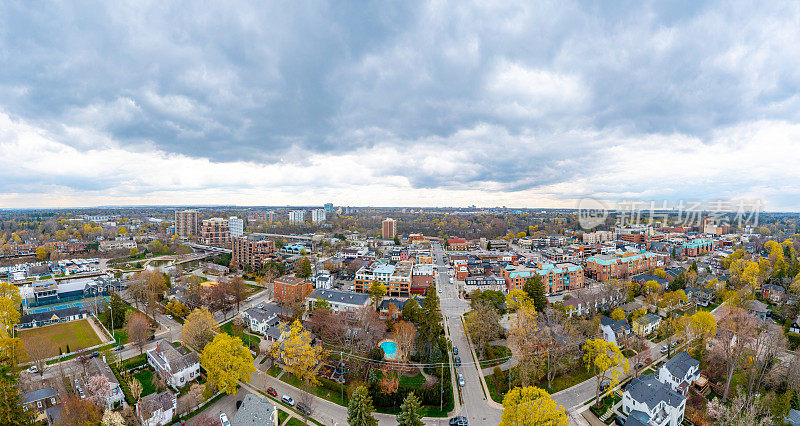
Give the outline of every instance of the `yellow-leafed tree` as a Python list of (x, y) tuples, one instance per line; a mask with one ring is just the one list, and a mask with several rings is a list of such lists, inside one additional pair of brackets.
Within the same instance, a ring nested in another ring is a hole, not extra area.
[(518, 289), (514, 289), (509, 292), (506, 297), (506, 304), (508, 312), (515, 312), (522, 307), (531, 304), (532, 306), (532, 301), (526, 292), (522, 290)]
[(203, 349), (207, 343), (213, 339), (215, 333), (219, 332), (219, 328), (218, 324), (214, 319), (212, 314), (206, 309), (196, 309), (188, 315), (184, 323), (182, 334), (182, 339), (184, 344), (194, 347), (199, 350)]
[(699, 358), (703, 357), (707, 339), (715, 335), (717, 327), (715, 318), (709, 311), (698, 311), (690, 317), (688, 324), (688, 330), (691, 336), (696, 339), (695, 356)]
[(620, 321), (626, 318), (625, 313), (622, 309), (618, 308), (611, 312), (610, 317), (612, 319), (616, 321)]
[(500, 426), (524, 426), (531, 425), (554, 426), (565, 426), (569, 424), (565, 412), (564, 407), (557, 404), (545, 390), (535, 387), (516, 387), (507, 393), (503, 400), (503, 411)]
[(600, 398), (600, 387), (602, 383), (608, 381), (607, 393), (618, 384), (623, 372), (628, 373), (629, 369), (629, 365), (627, 360), (617, 345), (602, 339), (588, 339), (583, 347), (584, 351), (584, 355), (583, 359), (588, 371), (596, 376), (596, 400), (599, 404)]
[(201, 364), (208, 374), (208, 381), (219, 390), (228, 394), (234, 394), (237, 390), (237, 385), (239, 381), (249, 382), (255, 369), (252, 355), (239, 338), (231, 336), (226, 333), (219, 333), (214, 338), (212, 342), (206, 345), (200, 356)]
[(285, 336), (282, 342), (273, 346), (272, 353), (274, 358), (283, 362), (287, 372), (291, 373), (306, 384), (319, 384), (314, 373), (316, 366), (321, 360), (323, 349), (319, 346), (313, 346), (310, 332), (304, 328), (300, 321), (294, 321)]

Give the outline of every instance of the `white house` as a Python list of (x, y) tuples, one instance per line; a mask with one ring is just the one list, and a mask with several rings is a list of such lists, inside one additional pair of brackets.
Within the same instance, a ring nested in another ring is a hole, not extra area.
[(258, 305), (242, 312), (242, 317), (249, 328), (253, 331), (266, 334), (269, 329), (275, 326), (279, 323), (278, 317), (281, 311), (281, 310), (277, 303), (271, 302)]
[(624, 389), (622, 403), (622, 412), (628, 417), (625, 424), (640, 425), (665, 426), (678, 426), (683, 422), (686, 401), (686, 397), (672, 390), (669, 385), (662, 383), (651, 373), (632, 380)]
[(680, 393), (686, 395), (691, 384), (699, 378), (699, 362), (693, 358), (685, 351), (679, 353), (665, 363), (658, 371), (658, 380), (670, 386), (672, 390)]
[(177, 348), (170, 343), (164, 340), (158, 340), (156, 344), (155, 348), (147, 351), (147, 357), (148, 363), (152, 366), (167, 379), (167, 383), (177, 388), (185, 386), (189, 382), (199, 377), (200, 362), (197, 353), (190, 351), (184, 347)]
[(601, 329), (605, 340), (613, 343), (618, 346), (621, 346), (619, 341), (624, 339), (631, 334), (631, 328), (626, 319), (616, 321), (606, 316), (601, 316)]
[(77, 392), (83, 398), (87, 398), (88, 381), (91, 377), (99, 375), (104, 376), (108, 381), (110, 389), (108, 395), (105, 397), (106, 407), (110, 409), (115, 407), (124, 401), (124, 394), (120, 387), (119, 382), (105, 361), (98, 357), (94, 357), (88, 363), (86, 369), (87, 374), (83, 381), (76, 380)]
[(141, 399), (136, 405), (136, 414), (143, 426), (158, 426), (171, 424), (174, 415), (176, 411), (177, 403), (176, 395), (167, 389), (166, 391), (159, 393), (154, 393), (141, 398)]
[(314, 310), (317, 300), (320, 299), (327, 301), (332, 311), (351, 311), (366, 306), (369, 301), (369, 294), (339, 290), (329, 289), (315, 289), (305, 300), (308, 308), (306, 312), (310, 312)]
[(324, 270), (317, 273), (311, 280), (315, 288), (330, 289), (333, 283), (333, 278), (328, 270)]

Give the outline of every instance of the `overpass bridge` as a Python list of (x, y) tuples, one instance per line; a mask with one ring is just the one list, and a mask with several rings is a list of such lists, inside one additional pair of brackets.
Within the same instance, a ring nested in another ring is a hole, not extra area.
[(182, 244), (194, 249), (209, 252), (224, 253), (229, 254), (233, 253), (231, 249), (219, 247), (211, 246), (189, 242), (184, 242)]

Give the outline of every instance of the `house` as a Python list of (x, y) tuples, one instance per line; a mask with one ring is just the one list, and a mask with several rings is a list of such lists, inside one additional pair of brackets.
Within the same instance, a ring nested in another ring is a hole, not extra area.
[(714, 290), (706, 288), (700, 285), (697, 286), (687, 287), (686, 286), (685, 291), (688, 300), (694, 300), (698, 305), (706, 307), (715, 299)]
[(682, 423), (685, 411), (686, 397), (672, 390), (670, 386), (661, 382), (651, 373), (632, 380), (624, 389), (621, 410), (628, 417), (625, 424), (638, 425), (669, 426), (677, 426)]
[(665, 363), (658, 371), (658, 380), (670, 386), (672, 390), (678, 392), (683, 395), (686, 395), (690, 387), (699, 377), (699, 362), (693, 358), (685, 351), (679, 353)]
[(106, 398), (106, 407), (110, 409), (115, 407), (124, 400), (124, 394), (122, 391), (118, 380), (104, 360), (99, 357), (95, 357), (90, 359), (86, 367), (87, 374), (82, 381), (76, 379), (77, 390), (81, 398), (85, 398), (89, 395), (84, 389), (88, 388), (88, 381), (90, 377), (101, 375), (107, 379), (111, 390)]
[(326, 301), (329, 305), (331, 310), (336, 312), (343, 311), (350, 311), (358, 309), (368, 305), (370, 299), (368, 294), (332, 289), (315, 289), (311, 294), (307, 296), (305, 300), (308, 313), (314, 310), (318, 299)]
[(768, 306), (764, 303), (757, 300), (750, 300), (746, 302), (746, 307), (749, 313), (754, 316), (762, 320), (766, 320), (769, 313)]
[(664, 278), (661, 278), (653, 274), (641, 273), (631, 277), (631, 281), (637, 283), (641, 285), (649, 281), (654, 281), (658, 283), (662, 288), (666, 288), (670, 281)]
[(784, 421), (789, 424), (793, 426), (800, 426), (800, 411), (794, 409), (790, 409), (788, 414), (785, 418)]
[(394, 318), (396, 318), (400, 315), (408, 300), (404, 300), (393, 298), (382, 300), (379, 306), (379, 311), (382, 317), (386, 317), (389, 313), (392, 306), (394, 307)]
[(319, 272), (311, 279), (314, 286), (314, 288), (331, 289), (333, 282), (333, 278), (328, 270), (324, 270)]
[(278, 416), (278, 412), (274, 404), (267, 397), (260, 397), (253, 394), (247, 394), (242, 401), (241, 405), (237, 411), (231, 422), (231, 426), (277, 426), (279, 423)]
[(659, 315), (648, 313), (637, 318), (633, 322), (633, 328), (637, 335), (641, 336), (645, 336), (655, 332), (658, 328), (661, 322), (661, 318)]
[(90, 317), (89, 311), (75, 306), (70, 307), (58, 309), (50, 311), (22, 315), (16, 327), (18, 330), (34, 328), (52, 324), (77, 320)]
[(251, 330), (257, 332), (265, 334), (267, 330), (279, 323), (279, 317), (281, 310), (280, 306), (274, 302), (267, 302), (242, 312), (242, 316), (245, 322)]
[(149, 364), (165, 377), (168, 384), (177, 388), (183, 387), (189, 382), (199, 377), (200, 362), (197, 353), (191, 351), (183, 347), (176, 347), (170, 343), (164, 340), (159, 340), (153, 349), (147, 351), (147, 359)]
[(790, 326), (789, 328), (789, 332), (796, 333), (800, 333), (800, 316), (798, 316)]
[(176, 413), (177, 401), (176, 395), (169, 390), (159, 393), (155, 393), (142, 397), (140, 401), (136, 404), (136, 414), (140, 422), (144, 426), (158, 426), (170, 424), (175, 413)]
[(604, 340), (608, 341), (620, 346), (618, 342), (631, 334), (631, 328), (627, 320), (625, 319), (617, 321), (603, 315), (600, 320)]
[(35, 390), (22, 395), (21, 402), (23, 409), (26, 413), (31, 413), (35, 412), (34, 418), (36, 422), (43, 422), (46, 420), (49, 425), (57, 423), (60, 419), (60, 415), (61, 403), (58, 390), (54, 388), (44, 388)]
[(774, 303), (780, 303), (786, 298), (786, 292), (783, 286), (769, 283), (763, 285), (761, 291), (763, 297), (769, 300)]

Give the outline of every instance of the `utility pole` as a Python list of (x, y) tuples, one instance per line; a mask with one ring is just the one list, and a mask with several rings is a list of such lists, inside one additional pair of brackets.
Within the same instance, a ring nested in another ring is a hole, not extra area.
[[(343, 403), (344, 401), (343, 395), (344, 383), (344, 370), (342, 373), (342, 381), (340, 387), (341, 393), (341, 397)], [(342, 355), (343, 357), (342, 351), (340, 351), (340, 367), (342, 364)]]
[(441, 363), (440, 366), (440, 413), (442, 409), (443, 399), (443, 392), (444, 394), (443, 385), (443, 363)]

